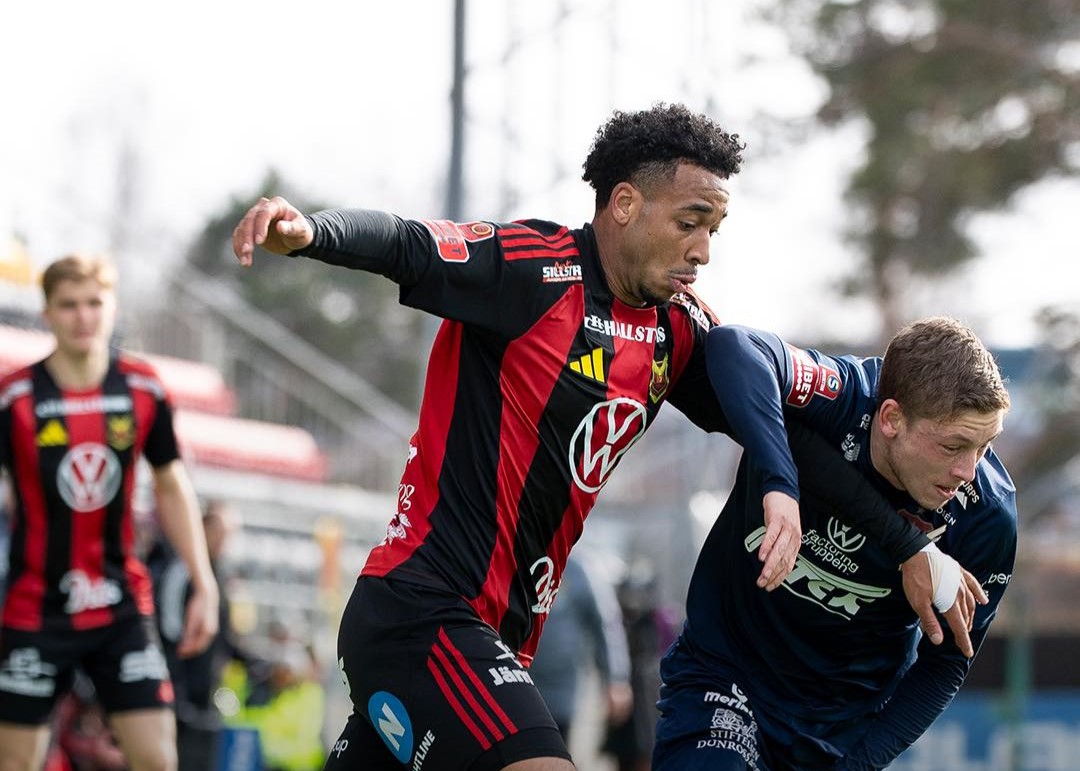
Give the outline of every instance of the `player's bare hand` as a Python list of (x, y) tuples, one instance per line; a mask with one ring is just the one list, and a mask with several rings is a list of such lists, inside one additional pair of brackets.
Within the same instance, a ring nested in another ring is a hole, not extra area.
[(783, 492), (773, 491), (766, 494), (763, 499), (764, 515), (766, 530), (764, 538), (758, 552), (758, 558), (764, 563), (762, 571), (756, 582), (759, 587), (772, 591), (781, 584), (794, 567), (801, 543), (802, 535), (798, 501)]
[[(905, 596), (919, 617), (921, 628), (933, 644), (940, 644), (943, 639), (943, 633), (935, 612), (935, 600), (952, 633), (957, 646), (964, 655), (970, 658), (975, 654), (969, 633), (973, 625), (976, 603), (986, 604), (988, 599), (977, 579), (969, 572), (960, 567), (952, 558), (937, 551), (933, 558), (928, 552), (919, 552), (901, 565), (902, 579)], [(949, 566), (949, 570), (957, 570), (958, 584), (953, 595), (951, 584), (942, 589), (942, 566)], [(939, 566), (938, 571), (934, 570), (935, 558)]]
[(920, 551), (901, 564), (902, 582), (905, 595), (909, 603), (919, 618), (920, 627), (933, 644), (940, 644), (944, 638), (934, 610), (933, 601), (935, 590), (928, 554)]
[(988, 598), (977, 579), (968, 571), (961, 568), (962, 579), (954, 604), (943, 615), (951, 630), (958, 646), (962, 653), (969, 658), (975, 656), (969, 633), (973, 626), (976, 604), (988, 604)]
[(219, 598), (216, 587), (208, 589), (196, 589), (189, 600), (186, 611), (183, 633), (177, 647), (177, 655), (181, 658), (188, 658), (199, 654), (207, 648), (218, 632), (219, 618)]
[(233, 231), (232, 240), (233, 250), (241, 265), (246, 267), (252, 265), (255, 247), (259, 246), (273, 253), (284, 255), (307, 246), (312, 242), (314, 235), (310, 224), (301, 212), (280, 196), (262, 198), (249, 209)]

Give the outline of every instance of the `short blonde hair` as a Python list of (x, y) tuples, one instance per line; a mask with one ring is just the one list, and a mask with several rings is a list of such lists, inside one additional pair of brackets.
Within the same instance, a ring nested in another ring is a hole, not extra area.
[(51, 263), (42, 274), (41, 281), (45, 302), (48, 302), (58, 284), (64, 281), (80, 282), (93, 279), (106, 289), (114, 289), (117, 279), (117, 271), (112, 262), (104, 256), (73, 253), (58, 259)]

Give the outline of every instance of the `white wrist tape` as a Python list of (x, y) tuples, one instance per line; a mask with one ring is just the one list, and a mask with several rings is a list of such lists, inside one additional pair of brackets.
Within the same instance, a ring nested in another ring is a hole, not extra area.
[(930, 543), (919, 551), (927, 554), (929, 562), (934, 593), (933, 604), (938, 611), (943, 613), (948, 611), (956, 601), (962, 578), (961, 569), (958, 562), (948, 555), (940, 551), (934, 543)]

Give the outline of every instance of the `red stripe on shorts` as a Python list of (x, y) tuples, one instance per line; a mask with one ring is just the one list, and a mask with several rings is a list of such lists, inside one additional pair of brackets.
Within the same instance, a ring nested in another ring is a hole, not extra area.
[(461, 668), (470, 679), (476, 689), (488, 704), (491, 709), (499, 718), (509, 733), (514, 733), (518, 730), (491, 693), (468, 664), (465, 658), (450, 640), (444, 629), (440, 628), (438, 635), (439, 640), (455, 658)]
[(490, 749), (492, 743), (483, 733), (479, 726), (474, 722), (447, 682), (431, 657), (428, 657), (427, 666), (444, 696), (462, 722), (471, 732), (484, 750)]

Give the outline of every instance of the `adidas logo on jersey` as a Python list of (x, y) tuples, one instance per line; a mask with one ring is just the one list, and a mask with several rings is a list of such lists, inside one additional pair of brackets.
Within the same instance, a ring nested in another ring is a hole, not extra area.
[(54, 419), (48, 421), (38, 434), (36, 442), (39, 447), (48, 447), (63, 446), (68, 443), (68, 436), (64, 427), (59, 420)]
[(597, 347), (589, 353), (569, 362), (569, 366), (572, 371), (603, 384), (606, 380), (604, 365), (603, 348)]

